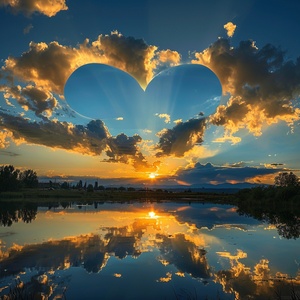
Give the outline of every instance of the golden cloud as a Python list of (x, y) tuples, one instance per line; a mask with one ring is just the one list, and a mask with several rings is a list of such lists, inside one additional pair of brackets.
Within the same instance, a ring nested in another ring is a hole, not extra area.
[(300, 119), (300, 109), (295, 106), (297, 99), (300, 95), (300, 76), (298, 71), (300, 67), (300, 61), (294, 62), (285, 60), (283, 51), (269, 44), (259, 50), (253, 41), (241, 41), (238, 47), (232, 47), (229, 40), (220, 38), (208, 48), (201, 52), (195, 53), (195, 58), (191, 63), (201, 64), (206, 66), (216, 73), (221, 82), (223, 90), (223, 94), (229, 94), (230, 98), (227, 104), (219, 106), (215, 114), (211, 116), (210, 120), (214, 125), (224, 126), (227, 136), (231, 137), (235, 133), (242, 128), (247, 128), (253, 135), (258, 136), (262, 134), (262, 129), (264, 125), (270, 125), (283, 121), (289, 125)]
[(231, 22), (229, 22), (224, 25), (224, 29), (227, 31), (227, 35), (228, 37), (232, 37), (234, 34), (235, 30), (237, 26)]
[(65, 0), (0, 0), (0, 6), (9, 6), (15, 14), (16, 13), (22, 13), (28, 16), (32, 15), (34, 13), (38, 13), (43, 14), (49, 17), (55, 16), (58, 12), (69, 9), (68, 8)]

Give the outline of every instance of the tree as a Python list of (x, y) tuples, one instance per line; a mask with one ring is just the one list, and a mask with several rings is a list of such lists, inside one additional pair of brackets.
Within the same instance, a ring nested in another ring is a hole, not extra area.
[(38, 185), (38, 180), (37, 173), (32, 170), (28, 169), (20, 173), (20, 180), (23, 186), (27, 188), (36, 188)]
[(13, 168), (15, 167), (11, 165), (7, 165), (5, 166), (1, 166), (0, 169), (0, 191), (15, 191), (19, 189), (20, 187), (20, 183), (19, 179), (20, 175), (20, 170)]
[(299, 178), (292, 172), (282, 172), (284, 173), (279, 173), (279, 175), (275, 177), (274, 182), (276, 186), (285, 187), (299, 186)]
[(69, 183), (66, 181), (64, 181), (61, 185), (61, 189), (69, 189)]
[(87, 192), (93, 192), (94, 190), (94, 188), (92, 184), (88, 184), (87, 188)]
[(80, 180), (76, 186), (77, 189), (82, 189), (83, 185), (82, 180)]

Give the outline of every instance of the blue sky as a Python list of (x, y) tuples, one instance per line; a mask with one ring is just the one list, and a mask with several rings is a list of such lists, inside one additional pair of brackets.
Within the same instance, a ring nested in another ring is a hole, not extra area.
[(11, 164), (20, 169), (30, 168), (36, 170), (38, 175), (51, 177), (88, 176), (92, 178), (147, 180), (158, 184), (169, 180), (175, 184), (266, 183), (271, 183), (278, 172), (292, 171), (299, 175), (300, 112), (299, 103), (300, 79), (300, 42), (295, 33), (300, 32), (300, 2), (295, 0), (227, 1), (216, 0), (210, 1), (78, 1), (0, 0), (0, 37), (2, 41), (0, 51), (1, 68), (0, 73), (0, 164)]

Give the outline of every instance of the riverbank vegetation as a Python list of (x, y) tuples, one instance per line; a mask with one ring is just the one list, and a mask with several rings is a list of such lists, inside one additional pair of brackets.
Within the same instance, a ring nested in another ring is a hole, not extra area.
[(121, 201), (174, 200), (214, 202), (237, 205), (240, 207), (259, 207), (277, 210), (278, 207), (285, 208), (291, 211), (298, 211), (300, 204), (300, 182), (298, 177), (292, 172), (284, 172), (275, 177), (274, 185), (266, 185), (256, 186), (252, 188), (242, 189), (233, 194), (224, 190), (215, 191), (184, 189), (170, 190), (157, 188), (157, 189), (144, 188), (142, 189), (131, 187), (109, 187), (99, 186), (96, 181), (94, 185), (81, 182), (71, 184), (67, 182), (55, 183), (50, 181), (47, 183), (39, 183), (36, 172), (32, 170), (21, 171), (10, 165), (0, 167), (0, 201), (26, 200), (30, 201), (39, 202), (61, 199), (70, 199), (83, 202), (96, 201)]

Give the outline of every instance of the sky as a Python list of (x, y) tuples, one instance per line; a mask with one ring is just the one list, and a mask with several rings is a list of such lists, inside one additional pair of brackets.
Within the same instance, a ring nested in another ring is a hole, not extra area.
[(0, 0), (0, 64), (0, 165), (11, 164), (20, 169), (34, 169), (40, 178), (59, 178), (63, 180), (76, 180), (81, 177), (103, 179), (111, 183), (134, 183), (193, 186), (244, 183), (272, 184), (279, 172), (293, 172), (299, 176), (300, 116), (300, 41), (297, 37), (300, 27), (299, 17), (300, 5), (299, 0), (237, 0), (185, 1), (89, 0), (85, 1), (45, 0)]

